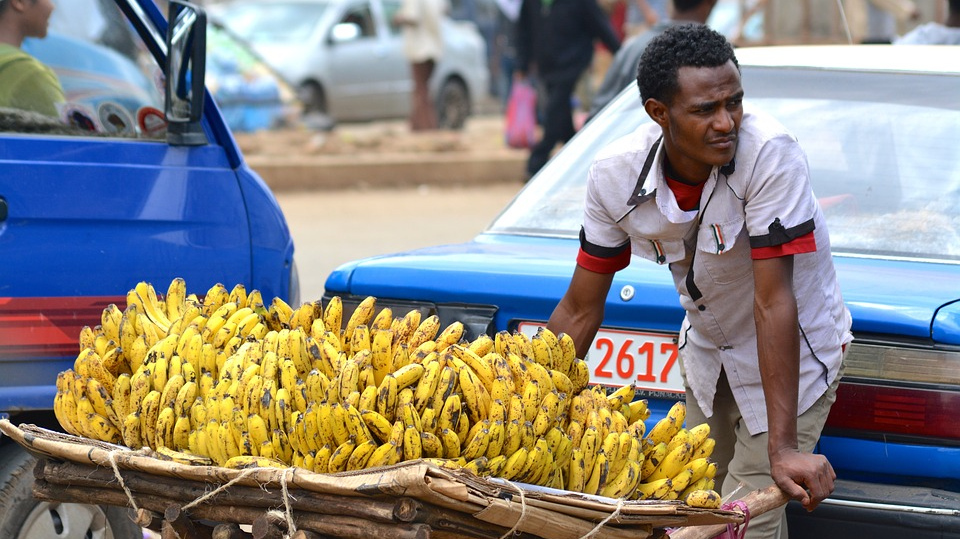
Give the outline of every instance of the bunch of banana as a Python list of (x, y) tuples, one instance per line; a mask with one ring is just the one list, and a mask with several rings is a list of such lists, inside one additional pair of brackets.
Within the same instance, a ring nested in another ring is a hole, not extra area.
[(175, 279), (162, 299), (147, 282), (130, 291), (124, 311), (112, 305), (104, 309), (100, 326), (81, 332), (81, 350), (73, 369), (58, 376), (55, 410), (63, 427), (74, 434), (156, 450), (158, 457), (189, 464), (212, 463), (222, 466), (297, 466), (323, 473), (355, 470), (422, 458), (440, 465), (523, 482), (619, 498), (690, 498), (695, 503), (710, 503), (716, 466), (708, 460), (713, 445), (706, 425), (683, 429), (685, 410), (680, 402), (648, 432), (645, 423), (650, 414), (645, 400), (635, 400), (635, 386), (625, 386), (609, 394), (601, 387), (589, 388), (587, 364), (576, 357), (571, 337), (542, 328), (531, 336), (503, 331), (466, 342), (460, 321), (441, 328), (439, 317), (414, 310), (398, 317), (368, 296), (346, 315), (340, 298), (304, 303), (295, 309), (276, 297), (266, 304), (258, 291), (215, 284), (201, 299), (187, 293), (182, 279)]

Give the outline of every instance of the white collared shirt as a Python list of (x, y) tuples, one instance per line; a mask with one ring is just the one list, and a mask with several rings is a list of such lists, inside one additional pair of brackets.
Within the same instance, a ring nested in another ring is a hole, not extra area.
[(738, 405), (751, 434), (767, 431), (766, 409), (759, 370), (754, 310), (753, 249), (785, 245), (795, 238), (813, 232), (817, 250), (794, 255), (794, 281), (800, 326), (800, 380), (798, 413), (805, 411), (825, 392), (838, 373), (842, 356), (841, 347), (852, 340), (850, 315), (842, 300), (831, 256), (825, 220), (810, 185), (806, 156), (796, 139), (771, 117), (746, 111), (743, 116), (734, 163), (725, 167), (715, 167), (704, 186), (698, 210), (681, 211), (662, 173), (663, 147), (658, 148), (646, 179), (637, 181), (645, 160), (661, 133), (659, 125), (650, 122), (598, 152), (589, 172), (584, 223), (584, 247), (614, 248), (629, 243), (632, 254), (670, 267), (686, 315), (679, 335), (687, 382), (708, 417), (712, 415), (713, 401), (721, 367), (725, 370)]

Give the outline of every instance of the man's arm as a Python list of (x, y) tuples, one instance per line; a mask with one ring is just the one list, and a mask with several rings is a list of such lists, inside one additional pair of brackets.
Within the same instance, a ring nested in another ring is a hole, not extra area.
[(577, 265), (567, 291), (553, 312), (546, 327), (555, 333), (564, 332), (571, 336), (575, 344), (577, 357), (581, 358), (585, 356), (603, 320), (605, 300), (613, 279), (614, 273), (597, 273)]
[(799, 452), (798, 448), (797, 425), (797, 407), (799, 387), (799, 356), (798, 311), (793, 289), (793, 255), (757, 260), (753, 262), (755, 286), (754, 310), (757, 332), (760, 373), (764, 391), (768, 420), (769, 438), (768, 449), (772, 478), (786, 494), (802, 503), (807, 510), (812, 510), (833, 491), (835, 476), (833, 468), (824, 456)]

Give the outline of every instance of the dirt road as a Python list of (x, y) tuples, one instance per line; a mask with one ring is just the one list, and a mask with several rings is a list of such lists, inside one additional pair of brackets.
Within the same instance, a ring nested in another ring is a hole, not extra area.
[(364, 190), (345, 190), (277, 193), (278, 200), (287, 218), (295, 242), (297, 263), (301, 281), (301, 301), (320, 299), (327, 275), (340, 264), (358, 258), (441, 244), (467, 241), (484, 229), (521, 188), (522, 184), (512, 184), (497, 184), (486, 187), (422, 187)]

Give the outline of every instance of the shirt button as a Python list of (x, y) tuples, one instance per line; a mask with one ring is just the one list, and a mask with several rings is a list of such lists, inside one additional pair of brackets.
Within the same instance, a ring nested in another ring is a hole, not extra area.
[(699, 311), (703, 311), (707, 308), (703, 305), (700, 305), (697, 307)]
[(640, 195), (644, 195), (646, 194), (646, 190), (645, 189), (641, 189), (639, 192)]

